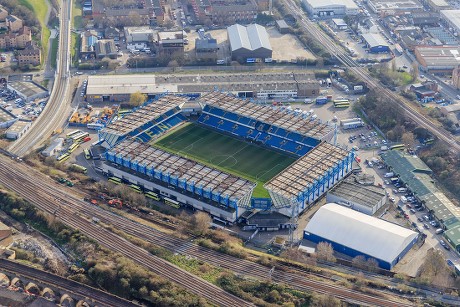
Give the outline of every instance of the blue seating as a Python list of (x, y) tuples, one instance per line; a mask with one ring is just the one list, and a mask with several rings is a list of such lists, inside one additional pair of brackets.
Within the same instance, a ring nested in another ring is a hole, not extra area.
[(226, 112), (224, 116), (226, 118), (230, 120), (230, 121), (237, 122), (238, 118), (239, 117), (235, 114), (230, 112)]
[(250, 125), (250, 121), (251, 121), (249, 118), (245, 117), (239, 117), (238, 120), (239, 123), (246, 125)]
[(212, 114), (218, 116), (223, 116), (225, 112), (222, 110), (218, 108), (214, 108), (209, 112)]

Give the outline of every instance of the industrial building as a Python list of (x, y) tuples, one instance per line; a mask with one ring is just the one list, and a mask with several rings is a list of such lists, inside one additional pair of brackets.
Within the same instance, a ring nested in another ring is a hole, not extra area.
[(45, 98), (49, 96), (49, 91), (45, 88), (37, 83), (33, 81), (8, 81), (7, 88), (12, 91), (16, 91), (17, 94), (26, 101), (29, 102), (34, 100), (38, 98)]
[(419, 1), (415, 0), (369, 0), (367, 3), (373, 12), (383, 17), (389, 15), (401, 15), (408, 14), (414, 11), (423, 11), (423, 5)]
[(287, 22), (283, 19), (279, 20), (276, 20), (275, 24), (278, 31), (282, 34), (284, 34), (289, 33), (290, 29), (290, 26), (286, 23)]
[(215, 64), (217, 60), (219, 48), (219, 46), (216, 39), (213, 38), (208, 34), (204, 35), (202, 35), (198, 38), (195, 39), (195, 53), (197, 60), (206, 60), (211, 61)]
[(64, 138), (55, 138), (48, 147), (41, 152), (42, 155), (46, 157), (54, 156), (57, 153), (61, 150), (64, 142)]
[(387, 166), (403, 183), (416, 197), (428, 211), (429, 215), (439, 222), (445, 230), (443, 235), (446, 239), (454, 248), (458, 252), (460, 252), (460, 208), (450, 201), (435, 185), (431, 177), (432, 171), (419, 157), (407, 154), (397, 150), (391, 150), (386, 152), (381, 156), (384, 162)]
[(22, 120), (18, 120), (10, 126), (6, 132), (6, 138), (14, 140), (21, 138), (27, 131), (31, 126), (32, 122), (30, 121)]
[(364, 121), (360, 118), (353, 118), (349, 119), (346, 119), (340, 120), (340, 125), (342, 129), (353, 129), (362, 127), (365, 125)]
[(262, 207), (251, 198), (255, 183), (199, 163), (185, 157), (168, 153), (148, 144), (153, 140), (186, 121), (182, 109), (189, 109), (188, 98), (169, 95), (165, 95), (141, 107), (134, 112), (112, 123), (99, 131), (99, 139), (103, 140), (102, 145), (107, 148), (106, 161), (102, 167), (103, 172), (110, 176), (115, 176), (154, 192), (173, 199), (183, 205), (206, 211), (216, 218), (233, 223), (245, 212), (256, 208), (280, 213), (286, 216), (297, 215), (323, 195), (338, 182), (351, 172), (354, 154), (326, 142), (332, 139), (334, 131), (332, 127), (302, 113), (283, 112), (266, 105), (258, 105), (225, 93), (213, 92), (204, 95), (195, 101), (203, 106), (196, 123), (207, 127), (270, 148), (288, 153), (299, 159), (264, 185), (272, 199), (266, 199), (266, 206)]
[(174, 54), (179, 55), (184, 54), (185, 38), (185, 32), (181, 30), (179, 31), (162, 31), (157, 33), (157, 40), (156, 45), (157, 51), (159, 55), (166, 55), (170, 56)]
[(267, 31), (264, 27), (257, 24), (252, 24), (248, 26), (244, 26), (237, 24), (227, 27), (227, 32), (230, 48), (232, 59), (245, 62), (252, 58), (252, 64), (257, 59), (272, 59), (272, 49)]
[(228, 92), (241, 97), (264, 99), (283, 99), (303, 97), (315, 97), (319, 95), (320, 85), (315, 79), (314, 75), (308, 72), (284, 72), (280, 73), (257, 73), (235, 74), (231, 73), (225, 74), (202, 74), (196, 75), (190, 74), (178, 77), (173, 75), (134, 75), (88, 76), (88, 84), (86, 94), (86, 100), (91, 103), (96, 102), (108, 101), (119, 102), (128, 101), (131, 93), (140, 92), (152, 97), (167, 92), (174, 94), (198, 94), (216, 90)]
[(452, 76), (452, 86), (456, 88), (456, 89), (460, 89), (460, 64), (453, 69)]
[(425, 71), (429, 71), (433, 73), (443, 73), (448, 75), (452, 74), (453, 69), (460, 65), (460, 57), (458, 56), (460, 53), (460, 46), (419, 46), (415, 48), (415, 55), (421, 67)]
[(317, 243), (322, 242), (327, 242), (331, 244), (335, 252), (338, 252), (353, 257), (361, 255), (367, 258), (372, 258), (376, 260), (381, 268), (390, 270), (398, 263), (417, 241), (418, 234), (413, 231), (392, 223), (379, 219), (333, 203), (328, 203), (319, 209), (308, 223), (304, 231), (304, 239)]
[(452, 28), (456, 33), (460, 33), (460, 10), (441, 10), (440, 13), (442, 20), (447, 24), (448, 28)]
[(390, 52), (390, 48), (389, 45), (383, 37), (383, 36), (377, 33), (363, 33), (361, 36), (366, 46), (369, 50), (370, 53), (385, 53)]
[(437, 13), (438, 13), (442, 10), (447, 10), (451, 8), (451, 6), (444, 0), (421, 0), (421, 2), (431, 7), (431, 11)]
[(359, 8), (356, 3), (352, 0), (303, 0), (302, 2), (308, 13), (312, 16), (318, 18), (332, 18), (336, 16), (357, 15), (359, 11)]
[(0, 129), (4, 129), (10, 127), (14, 122), (18, 120), (18, 118), (12, 113), (1, 107), (0, 108)]
[(327, 193), (326, 202), (331, 203), (335, 203), (368, 215), (373, 215), (387, 202), (387, 197), (384, 188), (373, 185), (365, 185), (356, 182), (354, 177), (350, 177), (336, 185), (336, 186)]

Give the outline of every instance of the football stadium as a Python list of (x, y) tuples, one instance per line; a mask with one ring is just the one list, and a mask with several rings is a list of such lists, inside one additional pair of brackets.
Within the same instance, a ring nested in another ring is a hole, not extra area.
[(210, 92), (192, 101), (202, 109), (190, 118), (187, 110), (190, 98), (182, 96), (163, 95), (120, 118), (115, 119), (99, 132), (99, 139), (107, 150), (105, 156), (106, 160), (102, 168), (106, 175), (137, 186), (145, 193), (153, 194), (166, 203), (190, 207), (208, 212), (213, 218), (234, 224), (242, 215), (263, 210), (280, 213), (288, 217), (296, 216), (313, 203), (340, 180), (351, 172), (354, 153), (328, 143), (334, 135), (334, 128), (311, 116), (309, 112), (296, 111), (284, 106), (262, 105), (221, 92)]

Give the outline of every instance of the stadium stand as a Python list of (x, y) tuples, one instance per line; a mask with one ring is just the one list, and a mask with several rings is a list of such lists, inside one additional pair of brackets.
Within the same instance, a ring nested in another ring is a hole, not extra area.
[[(317, 121), (312, 121), (304, 116), (302, 112), (296, 112), (286, 109), (275, 109), (269, 106), (262, 106), (254, 104), (248, 105), (248, 103), (241, 99), (221, 93), (212, 93), (201, 97), (205, 104), (203, 112), (198, 121), (200, 123), (227, 133), (229, 133), (256, 143), (300, 157), (319, 144), (323, 138), (330, 138), (332, 129), (328, 126)], [(253, 131), (257, 131), (256, 135)]]
[(136, 137), (139, 141), (148, 142), (154, 137), (162, 133), (186, 120), (180, 113), (181, 111), (180, 106), (188, 100), (186, 97), (182, 97), (166, 95), (155, 101), (155, 100), (139, 108), (133, 112), (118, 119), (99, 131), (99, 140), (104, 139), (103, 147), (110, 148), (114, 146), (119, 142), (128, 137)]
[[(221, 171), (180, 156), (172, 154), (157, 148), (155, 148), (131, 138), (123, 141), (119, 143), (114, 147), (108, 150), (105, 154), (107, 161), (136, 172), (157, 183), (160, 183), (166, 187), (173, 186), (180, 190), (191, 192), (194, 197), (206, 199), (208, 204), (218, 207), (231, 208), (237, 211), (239, 207), (248, 207), (253, 190), (256, 184), (245, 179)], [(136, 180), (134, 183), (139, 184)]]

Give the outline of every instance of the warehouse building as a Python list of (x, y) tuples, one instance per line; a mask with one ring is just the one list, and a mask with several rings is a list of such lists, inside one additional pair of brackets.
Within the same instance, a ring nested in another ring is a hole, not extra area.
[(327, 193), (326, 202), (331, 203), (335, 203), (368, 215), (373, 215), (386, 203), (387, 199), (385, 191), (382, 187), (371, 185), (364, 185), (356, 182), (353, 176), (343, 181), (337, 185)]
[(449, 4), (444, 0), (422, 0), (421, 2), (426, 4), (430, 6), (432, 11), (438, 13), (442, 10), (447, 10), (451, 8)]
[(244, 26), (237, 24), (227, 27), (227, 32), (232, 58), (232, 60), (242, 61), (244, 62), (252, 58), (251, 62), (255, 62), (256, 59), (265, 59), (272, 58), (272, 49), (267, 31), (264, 27), (257, 24), (252, 24), (248, 26)]
[(373, 12), (382, 16), (395, 15), (401, 15), (415, 11), (423, 11), (423, 5), (419, 1), (415, 0), (369, 0), (367, 3)]
[(8, 89), (12, 91), (16, 91), (17, 94), (27, 102), (33, 101), (38, 98), (45, 98), (49, 96), (49, 93), (47, 89), (37, 83), (33, 81), (9, 81), (7, 85)]
[(4, 129), (10, 127), (14, 122), (18, 120), (18, 118), (12, 113), (1, 107), (0, 108), (0, 129)]
[(89, 103), (106, 101), (119, 102), (128, 101), (131, 93), (140, 92), (152, 97), (167, 92), (177, 94), (198, 94), (218, 90), (232, 93), (240, 97), (264, 99), (283, 99), (303, 97), (317, 97), (320, 90), (320, 85), (315, 79), (314, 75), (309, 72), (278, 72), (276, 73), (257, 73), (235, 74), (231, 73), (223, 74), (201, 74), (197, 75), (191, 74), (178, 77), (174, 75), (154, 75), (88, 76), (86, 99)]
[(432, 171), (419, 157), (407, 154), (400, 151), (390, 150), (381, 155), (382, 159), (390, 170), (395, 173), (406, 186), (416, 197), (428, 211), (428, 215), (438, 221), (445, 230), (444, 235), (445, 239), (450, 243), (457, 252), (460, 252), (460, 208), (450, 201), (435, 185), (431, 177)]
[(19, 120), (14, 123), (14, 124), (10, 126), (6, 132), (6, 138), (14, 140), (21, 138), (27, 131), (31, 126), (32, 122), (30, 121), (23, 120)]
[(364, 121), (360, 118), (353, 118), (349, 119), (346, 119), (340, 120), (340, 125), (342, 129), (353, 129), (362, 127), (365, 125)]
[(12, 231), (11, 228), (4, 224), (0, 222), (0, 248), (9, 246), (9, 245), (13, 243)]
[(304, 230), (304, 239), (317, 243), (322, 242), (327, 242), (331, 244), (335, 251), (349, 256), (354, 257), (361, 255), (367, 258), (374, 258), (378, 263), (381, 268), (390, 270), (398, 263), (417, 241), (418, 236), (416, 232), (386, 221), (373, 217), (333, 203), (328, 203), (319, 209), (312, 218)]
[(415, 56), (421, 67), (425, 71), (429, 71), (433, 73), (441, 73), (450, 75), (453, 71), (453, 69), (460, 65), (460, 46), (420, 46), (415, 48)]
[(335, 16), (357, 15), (359, 11), (359, 8), (356, 3), (352, 0), (303, 0), (302, 2), (305, 8), (310, 15), (317, 18), (331, 18)]
[(440, 11), (441, 19), (447, 24), (448, 28), (452, 28), (456, 33), (460, 33), (460, 10), (442, 10)]
[(64, 142), (64, 138), (55, 138), (48, 147), (41, 152), (45, 157), (48, 157), (56, 155), (62, 148)]
[(361, 36), (368, 49), (369, 47), (369, 52), (372, 53), (385, 53), (390, 52), (390, 48), (388, 44), (384, 38), (379, 34), (375, 33), (365, 33), (361, 35)]

